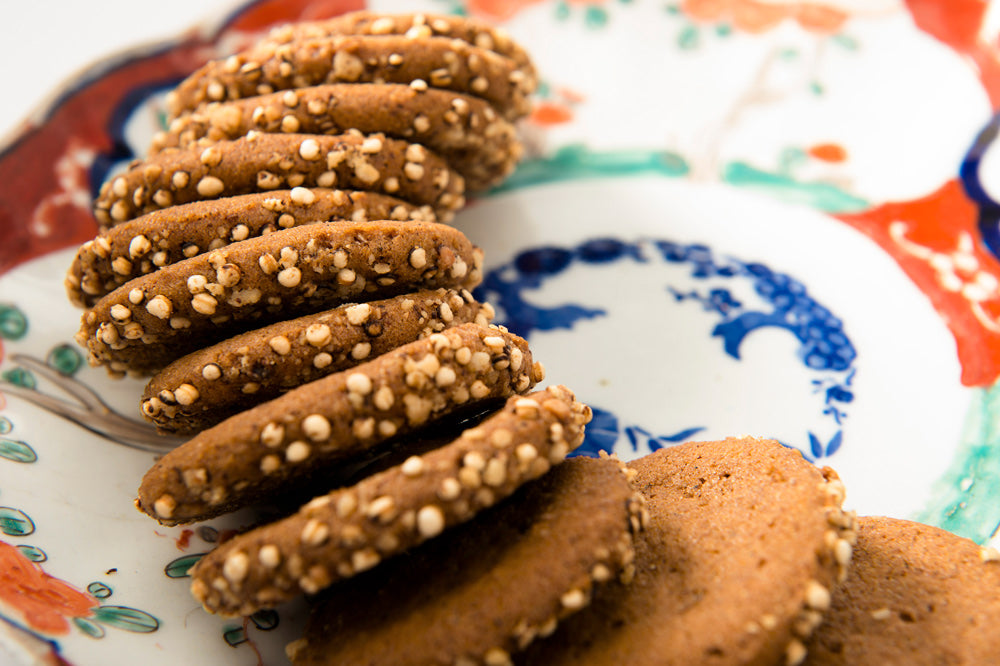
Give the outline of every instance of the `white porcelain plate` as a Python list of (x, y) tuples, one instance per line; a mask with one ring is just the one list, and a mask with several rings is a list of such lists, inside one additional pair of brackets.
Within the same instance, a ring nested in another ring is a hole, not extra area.
[[(1000, 70), (985, 2), (701, 1), (438, 0), (420, 5), (431, 12), (464, 12), (502, 24), (534, 54), (543, 80), (535, 110), (523, 127), (528, 157), (506, 186), (473, 202), (454, 222), (486, 251), (486, 277), (478, 293), (496, 305), (500, 322), (528, 338), (550, 381), (568, 384), (596, 411), (582, 452), (609, 450), (629, 459), (680, 441), (744, 434), (772, 437), (839, 472), (848, 486), (848, 504), (860, 512), (919, 519), (986, 543), (996, 539), (1000, 516), (1000, 260), (1000, 170), (994, 146)], [(87, 366), (73, 339), (81, 314), (66, 301), (61, 280), (76, 247), (96, 233), (88, 202), (107, 175), (141, 152), (162, 120), (162, 92), (201, 62), (244, 46), (275, 22), (329, 15), (361, 6), (354, 2), (271, 1), (254, 2), (206, 29), (99, 64), (70, 83), (0, 155), (0, 624), (0, 655), (27, 662), (56, 658), (72, 664), (283, 664), (283, 645), (299, 636), (305, 607), (300, 602), (235, 622), (206, 615), (187, 592), (186, 570), (195, 559), (251, 517), (239, 515), (192, 527), (162, 528), (133, 509), (134, 490), (155, 454), (132, 443), (141, 381), (115, 381)], [(413, 9), (379, 1), (376, 10)]]

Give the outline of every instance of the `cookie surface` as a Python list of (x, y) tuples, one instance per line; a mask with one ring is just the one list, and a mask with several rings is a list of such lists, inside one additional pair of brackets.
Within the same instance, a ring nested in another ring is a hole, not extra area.
[(367, 133), (381, 132), (388, 136), (418, 143), (444, 158), (465, 178), (467, 191), (481, 190), (499, 182), (511, 172), (523, 152), (513, 125), (499, 116), (487, 102), (474, 96), (432, 88), (418, 90), (408, 85), (383, 83), (349, 83), (320, 85), (204, 105), (173, 120), (168, 130), (154, 137), (151, 152), (171, 147), (186, 147), (192, 144), (235, 139), (252, 131), (282, 133), (293, 127), (296, 133), (336, 135), (354, 129)]
[(940, 529), (904, 520), (879, 517), (858, 518), (858, 539), (849, 575), (844, 585), (834, 591), (831, 610), (810, 641), (807, 665), (883, 664), (932, 665), (966, 665), (995, 663), (1000, 656), (1000, 561), (986, 557), (978, 544)]
[(598, 591), (590, 607), (565, 622), (549, 639), (535, 643), (516, 664), (654, 665), (725, 664), (796, 664), (805, 656), (802, 640), (818, 622), (830, 599), (829, 591), (849, 558), (852, 517), (842, 512), (843, 486), (832, 471), (818, 469), (803, 459), (800, 453), (769, 440), (731, 439), (720, 442), (691, 443), (663, 449), (628, 464), (637, 474), (632, 483), (646, 499), (651, 521), (636, 542), (636, 578), (629, 587), (611, 584)]
[(303, 187), (338, 188), (378, 192), (397, 197), (417, 206), (430, 205), (443, 222), (464, 205), (464, 179), (441, 158), (428, 150), (410, 151), (411, 144), (379, 134), (364, 135), (359, 132), (348, 132), (337, 136), (256, 133), (231, 141), (220, 141), (206, 147), (165, 149), (133, 164), (127, 171), (103, 184), (94, 205), (94, 214), (100, 224), (107, 226), (174, 205), (251, 193)]
[(501, 329), (464, 324), (402, 346), (355, 368), (319, 379), (233, 417), (201, 433), (159, 459), (143, 478), (136, 506), (164, 524), (202, 520), (248, 504), (308, 474), (362, 455), (394, 436), (405, 434), (473, 401), (508, 396), (526, 391), (544, 376), (540, 365), (533, 363), (526, 341)]
[(476, 19), (464, 16), (416, 13), (386, 14), (376, 12), (356, 11), (326, 20), (301, 22), (277, 27), (267, 36), (267, 41), (282, 44), (305, 38), (327, 37), (339, 34), (372, 35), (407, 35), (413, 38), (435, 36), (457, 39), (510, 58), (529, 74), (534, 74), (534, 68), (526, 51), (501, 28), (497, 28)]
[(418, 207), (393, 197), (372, 192), (298, 188), (242, 195), (173, 206), (115, 225), (80, 247), (66, 277), (67, 294), (75, 305), (89, 307), (103, 296), (130, 280), (163, 267), (222, 246), (282, 229), (321, 221), (344, 220), (359, 222), (371, 220), (409, 220), (436, 221), (433, 210), (426, 206)]
[(328, 222), (287, 229), (232, 244), (174, 264), (131, 281), (104, 297), (84, 316), (77, 340), (89, 350), (91, 364), (107, 364), (112, 371), (153, 372), (191, 351), (219, 341), (259, 324), (327, 309), (346, 302), (382, 298), (417, 289), (445, 287), (470, 288), (479, 283), (482, 254), (461, 232), (439, 223), (375, 221), (366, 223)]
[[(142, 396), (142, 414), (164, 432), (191, 434), (217, 423), (240, 411), (277, 397), (291, 389), (374, 358), (392, 349), (455, 325), (472, 322), (487, 326), (495, 313), (490, 305), (477, 303), (468, 291), (439, 289), (419, 291), (361, 304), (346, 304), (331, 310), (273, 324), (198, 350), (174, 362), (151, 379)], [(177, 391), (186, 391), (199, 397), (182, 405), (176, 400)]]
[(334, 587), (310, 618), (304, 639), (290, 645), (288, 651), (295, 665), (348, 664), (503, 664), (537, 636), (550, 632), (559, 620), (585, 606), (598, 581), (605, 584), (623, 570), (626, 577), (632, 555), (632, 525), (639, 525), (642, 508), (616, 459), (571, 458), (524, 487), (497, 506), (413, 550)]
[(478, 96), (492, 104), (503, 117), (513, 120), (526, 115), (530, 109), (529, 95), (535, 88), (534, 80), (511, 59), (461, 40), (443, 37), (391, 35), (335, 35), (327, 37), (305, 38), (282, 44), (266, 41), (227, 59), (209, 62), (182, 82), (167, 97), (168, 111), (175, 117), (204, 103), (237, 99), (278, 91), (330, 83), (359, 83), (382, 82), (435, 87)]
[(206, 555), (191, 571), (193, 595), (210, 611), (230, 616), (248, 615), (305, 593), (314, 594), (337, 580), (350, 577), (463, 522), (512, 494), (520, 485), (542, 476), (583, 441), (583, 429), (591, 416), (589, 408), (576, 401), (570, 390), (560, 386), (509, 398), (503, 408), (453, 441), (424, 454), (411, 456), (404, 463), (368, 477), (354, 486), (318, 497), (294, 515), (233, 538)]

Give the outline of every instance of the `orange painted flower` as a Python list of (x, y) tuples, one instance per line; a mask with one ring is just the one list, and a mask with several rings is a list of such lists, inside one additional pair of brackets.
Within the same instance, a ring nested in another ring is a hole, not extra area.
[(812, 157), (821, 161), (831, 163), (840, 163), (847, 160), (848, 154), (845, 148), (838, 144), (834, 143), (820, 143), (809, 147), (806, 152)]
[(848, 17), (847, 12), (829, 5), (809, 2), (772, 2), (760, 0), (684, 0), (681, 5), (682, 11), (695, 21), (715, 23), (725, 21), (731, 22), (736, 29), (753, 34), (763, 33), (773, 29), (786, 19), (796, 20), (803, 29), (820, 34), (832, 34), (838, 32)]
[[(506, 21), (524, 9), (542, 2), (544, 0), (468, 0), (466, 8), (470, 14), (486, 18), (495, 21)], [(580, 6), (604, 4), (605, 0), (568, 0), (566, 4)]]
[(532, 5), (537, 4), (543, 0), (468, 0), (466, 7), (470, 14), (483, 17), (491, 20), (500, 22), (508, 20), (522, 10)]
[(93, 614), (92, 609), (99, 605), (97, 599), (46, 573), (36, 564), (29, 560), (10, 544), (0, 541), (0, 602), (19, 613), (28, 627), (41, 633), (59, 635), (68, 633), (71, 628), (67, 618), (87, 617)]
[(530, 116), (530, 120), (537, 125), (548, 126), (569, 122), (573, 117), (572, 111), (566, 106), (546, 101), (541, 101), (535, 105)]

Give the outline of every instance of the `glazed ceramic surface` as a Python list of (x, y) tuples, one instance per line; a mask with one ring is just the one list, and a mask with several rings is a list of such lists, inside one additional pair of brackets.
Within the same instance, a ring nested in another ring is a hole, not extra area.
[[(527, 338), (552, 381), (569, 385), (596, 412), (581, 453), (609, 450), (629, 459), (681, 441), (745, 434), (772, 437), (842, 474), (850, 506), (860, 513), (915, 518), (996, 545), (1000, 508), (1000, 154), (995, 146), (1000, 84), (994, 13), (978, 0), (847, 1), (435, 0), (417, 5), (374, 1), (373, 9), (467, 13), (502, 25), (534, 54), (543, 81), (534, 111), (523, 126), (528, 158), (505, 186), (472, 202), (454, 221), (486, 252), (486, 276), (478, 294), (497, 306), (499, 321)], [(0, 503), (0, 656), (31, 664), (55, 657), (71, 664), (282, 664), (284, 645), (299, 636), (305, 608), (300, 602), (235, 622), (206, 615), (187, 592), (187, 570), (200, 555), (255, 517), (244, 513), (186, 528), (160, 527), (132, 507), (136, 486), (156, 455), (137, 427), (140, 380), (114, 380), (89, 367), (73, 339), (81, 315), (66, 299), (61, 279), (78, 245), (96, 234), (88, 203), (102, 181), (142, 151), (163, 120), (163, 93), (201, 63), (247, 45), (276, 23), (362, 8), (361, 1), (262, 0), (222, 15), (199, 30), (104, 61), (70, 80), (0, 154)]]

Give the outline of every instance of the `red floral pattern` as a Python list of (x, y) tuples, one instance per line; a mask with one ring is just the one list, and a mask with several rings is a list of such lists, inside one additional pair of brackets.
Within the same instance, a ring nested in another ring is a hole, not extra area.
[(847, 12), (835, 7), (819, 3), (801, 2), (791, 2), (779, 3), (754, 0), (684, 0), (681, 5), (681, 9), (694, 20), (714, 23), (724, 21), (730, 22), (737, 30), (755, 34), (766, 32), (775, 28), (782, 22), (789, 19), (796, 21), (801, 27), (809, 31), (824, 34), (832, 34), (838, 32), (848, 17)]
[(51, 635), (61, 635), (69, 632), (70, 624), (67, 618), (87, 617), (93, 614), (92, 609), (99, 604), (96, 598), (44, 572), (41, 567), (29, 560), (12, 545), (0, 541), (0, 602), (20, 615), (26, 625), (35, 631)]

